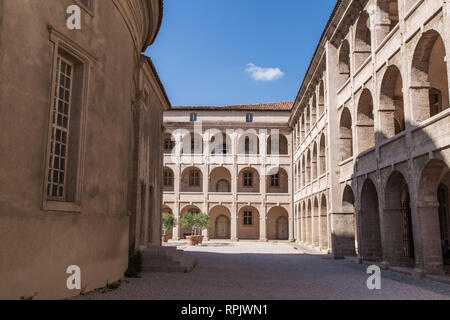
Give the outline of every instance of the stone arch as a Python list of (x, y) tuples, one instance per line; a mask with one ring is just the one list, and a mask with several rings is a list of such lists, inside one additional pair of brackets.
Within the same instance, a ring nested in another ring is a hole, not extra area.
[(277, 206), (270, 209), (267, 214), (267, 221), (266, 219), (267, 227), (267, 240), (289, 240), (289, 223), (288, 221), (289, 217), (288, 213), (284, 207)]
[(352, 119), (351, 114), (348, 108), (344, 107), (341, 114), (340, 121), (340, 129), (339, 133), (340, 133), (339, 139), (340, 147), (339, 145), (340, 155), (340, 161), (343, 161), (353, 156), (353, 142), (352, 123)]
[(203, 138), (201, 134), (192, 132), (187, 133), (183, 135), (182, 140), (182, 146), (181, 153), (184, 154), (199, 154), (197, 155), (203, 154)]
[(310, 109), (311, 121), (311, 127), (313, 127), (317, 121), (317, 103), (316, 94), (314, 91), (312, 94), (310, 106), (311, 110)]
[(344, 213), (352, 215), (352, 228), (349, 228), (349, 232), (350, 244), (351, 248), (349, 253), (352, 255), (358, 255), (358, 227), (356, 209), (356, 204), (353, 190), (350, 185), (346, 185), (343, 192), (342, 201), (342, 209)]
[(326, 134), (322, 133), (319, 140), (319, 152), (318, 171), (320, 176), (326, 173), (326, 140), (325, 135)]
[[(239, 210), (238, 215), (238, 239), (245, 240), (260, 240), (260, 216), (259, 212), (255, 207), (251, 206), (245, 206)], [(251, 213), (250, 219), (249, 221), (249, 216), (245, 216), (249, 213)]]
[(321, 79), (319, 83), (318, 94), (318, 117), (321, 117), (322, 115), (325, 111), (325, 98), (324, 81), (322, 80)]
[(383, 214), (383, 227), (385, 248), (384, 252), (385, 258), (390, 264), (410, 267), (414, 267), (415, 263), (413, 228), (410, 201), (410, 197), (408, 185), (403, 175), (398, 171), (394, 171), (390, 176), (386, 184), (385, 190)]
[(289, 178), (287, 173), (285, 169), (279, 167), (273, 169), (269, 171), (268, 175), (266, 175), (266, 187), (267, 193), (288, 193), (289, 191)]
[(360, 153), (375, 146), (374, 116), (373, 108), (374, 110), (372, 95), (369, 89), (364, 89), (360, 96), (357, 111), (356, 131), (358, 143), (358, 153)]
[(328, 207), (327, 198), (325, 194), (322, 194), (320, 204), (320, 212), (319, 216), (320, 224), (320, 237), (319, 235), (320, 241), (320, 245), (321, 249), (327, 249), (329, 245), (328, 242)]
[(348, 41), (344, 40), (341, 45), (339, 51), (339, 73), (340, 77), (339, 85), (342, 86), (350, 77), (351, 68), (350, 67), (350, 46)]
[(187, 168), (183, 170), (181, 177), (180, 186), (180, 192), (197, 192), (199, 193), (203, 191), (203, 176), (202, 171), (198, 168), (193, 166)]
[(306, 166), (305, 168), (306, 161), (306, 157), (304, 153), (301, 157), (301, 188), (305, 187), (307, 183), (306, 176)]
[(165, 132), (163, 136), (163, 150), (165, 154), (170, 154), (172, 153), (175, 146), (175, 143), (176, 141), (172, 134), (169, 132)]
[(416, 117), (416, 121), (420, 122), (441, 112), (449, 107), (449, 97), (447, 65), (445, 61), (446, 53), (445, 45), (440, 34), (436, 30), (431, 30), (424, 33), (421, 37), (415, 49), (412, 62), (412, 68), (411, 79), (412, 83), (411, 90), (413, 106), (413, 112)]
[(231, 214), (230, 210), (226, 207), (222, 205), (217, 205), (210, 209), (209, 214), (211, 222), (211, 228), (209, 231), (209, 235), (210, 239), (231, 239)]
[(380, 90), (380, 106), (379, 111), (382, 135), (381, 140), (393, 137), (395, 135), (405, 130), (404, 102), (403, 95), (403, 82), (400, 70), (394, 65), (392, 65), (387, 68), (383, 78)]
[(375, 35), (377, 40), (377, 45), (380, 45), (389, 33), (398, 25), (399, 21), (399, 9), (398, 0), (377, 0), (377, 13), (378, 17)]
[(300, 130), (299, 128), (300, 134), (300, 143), (304, 140), (305, 134), (305, 128), (304, 119), (304, 115), (302, 114), (299, 120), (299, 124)]
[(368, 178), (364, 183), (361, 191), (360, 202), (360, 212), (358, 216), (360, 218), (360, 222), (359, 222), (361, 233), (358, 237), (359, 241), (360, 256), (365, 260), (374, 261), (381, 261), (382, 259), (381, 233), (377, 190), (373, 182)]
[(173, 192), (174, 190), (174, 186), (175, 182), (174, 173), (172, 169), (168, 167), (164, 167), (163, 170), (163, 191), (166, 192)]
[(303, 201), (301, 204), (301, 225), (302, 235), (301, 240), (304, 244), (305, 243), (307, 242), (307, 218), (306, 209), (307, 211), (306, 205), (306, 201)]
[(180, 213), (180, 218), (179, 222), (180, 224), (178, 228), (179, 232), (179, 239), (185, 239), (186, 237), (187, 236), (192, 234), (192, 230), (183, 227), (180, 222), (183, 215), (189, 212), (194, 213), (201, 213), (201, 211), (198, 206), (192, 205), (188, 205), (184, 207), (183, 208)]
[(313, 199), (312, 216), (312, 231), (313, 235), (312, 240), (312, 244), (317, 247), (319, 247), (320, 243), (320, 222), (319, 201), (316, 195)]
[(232, 140), (230, 136), (226, 133), (225, 132), (221, 132), (217, 130), (218, 131), (213, 133), (210, 139), (210, 154), (213, 155), (224, 155), (231, 154), (232, 152)]
[(232, 181), (230, 172), (227, 168), (223, 167), (217, 167), (212, 170), (209, 176), (209, 192), (218, 193), (227, 193), (231, 192), (231, 181)]
[(309, 148), (308, 147), (306, 154), (305, 168), (306, 180), (306, 185), (310, 183), (312, 179), (311, 178), (311, 152)]
[(273, 139), (271, 138), (275, 135), (270, 135), (267, 140), (267, 154), (270, 155), (288, 155), (288, 142), (286, 136), (282, 134), (278, 134), (278, 140), (277, 138)]
[(312, 181), (316, 179), (317, 179), (318, 167), (318, 160), (317, 143), (315, 142), (313, 142), (312, 150), (311, 165), (311, 173)]
[(417, 212), (419, 221), (421, 238), (422, 242), (423, 267), (426, 272), (433, 273), (441, 273), (445, 262), (447, 264), (446, 269), (450, 265), (449, 252), (450, 248), (449, 237), (450, 220), (448, 204), (449, 200), (448, 190), (450, 186), (450, 170), (448, 165), (444, 161), (436, 159), (431, 159), (423, 170), (421, 176), (418, 188), (418, 205)]
[(354, 53), (355, 61), (355, 68), (358, 69), (366, 60), (371, 54), (371, 38), (370, 21), (370, 17), (367, 11), (363, 11), (360, 15), (356, 26), (355, 39), (355, 49)]
[(307, 237), (306, 241), (308, 244), (312, 244), (313, 242), (313, 221), (312, 212), (313, 208), (312, 207), (312, 203), (311, 199), (307, 199), (306, 202), (306, 214), (307, 220), (306, 218)]
[(256, 193), (260, 192), (260, 177), (258, 171), (254, 168), (248, 167), (243, 169), (239, 172), (238, 179), (238, 192), (241, 193)]
[(305, 114), (304, 118), (305, 124), (305, 137), (307, 136), (310, 131), (313, 124), (310, 122), (311, 118), (310, 113), (310, 107), (308, 104), (305, 108)]
[(259, 138), (255, 130), (247, 130), (247, 131), (240, 135), (238, 141), (238, 154), (244, 155), (257, 155), (260, 153), (259, 146)]

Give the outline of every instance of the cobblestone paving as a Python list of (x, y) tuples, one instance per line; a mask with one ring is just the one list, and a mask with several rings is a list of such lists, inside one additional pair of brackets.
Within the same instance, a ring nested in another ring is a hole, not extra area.
[(344, 260), (333, 260), (326, 256), (311, 255), (287, 243), (225, 242), (212, 242), (199, 247), (189, 248), (182, 245), (185, 250), (196, 256), (199, 263), (192, 273), (187, 274), (175, 273), (146, 273), (139, 279), (127, 279), (118, 290), (104, 294), (92, 294), (81, 297), (83, 299), (136, 299), (213, 300), (217, 299), (232, 300), (239, 300), (243, 299), (258, 300), (339, 299), (450, 299), (450, 285), (432, 281), (427, 279), (416, 279), (410, 276), (388, 271), (382, 271), (381, 290), (368, 290), (366, 284), (369, 276), (366, 272), (367, 265), (360, 265)]

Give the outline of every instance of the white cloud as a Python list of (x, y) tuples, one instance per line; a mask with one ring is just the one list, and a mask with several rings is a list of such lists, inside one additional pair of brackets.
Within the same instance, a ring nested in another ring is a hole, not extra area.
[(265, 68), (259, 67), (253, 64), (254, 63), (249, 63), (246, 68), (246, 72), (249, 73), (252, 78), (257, 81), (274, 81), (279, 79), (283, 77), (284, 73), (278, 68)]

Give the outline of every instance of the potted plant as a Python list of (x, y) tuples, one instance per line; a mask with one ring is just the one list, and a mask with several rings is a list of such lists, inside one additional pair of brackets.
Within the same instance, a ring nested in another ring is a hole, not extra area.
[(167, 233), (170, 229), (174, 228), (177, 224), (177, 222), (173, 215), (169, 213), (165, 212), (162, 215), (162, 231), (163, 229), (162, 242), (164, 243), (168, 242), (168, 239), (169, 237)]
[(210, 223), (210, 216), (204, 213), (200, 213), (194, 216), (194, 223), (197, 235), (196, 234), (198, 244), (202, 244), (204, 236), (202, 235), (202, 231), (205, 230), (209, 230), (211, 226)]
[(196, 245), (195, 236), (195, 214), (190, 212), (184, 214), (183, 215), (180, 220), (180, 223), (183, 228), (190, 229), (192, 230), (192, 235), (186, 237), (189, 246), (193, 246)]

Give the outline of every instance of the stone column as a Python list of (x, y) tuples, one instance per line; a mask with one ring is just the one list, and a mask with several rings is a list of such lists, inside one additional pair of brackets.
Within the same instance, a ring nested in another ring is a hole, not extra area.
[(265, 203), (264, 202), (261, 206), (260, 211), (260, 241), (262, 242), (266, 242), (268, 241), (267, 236), (267, 207)]

